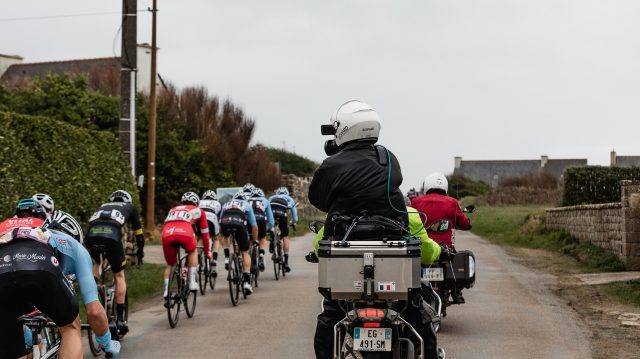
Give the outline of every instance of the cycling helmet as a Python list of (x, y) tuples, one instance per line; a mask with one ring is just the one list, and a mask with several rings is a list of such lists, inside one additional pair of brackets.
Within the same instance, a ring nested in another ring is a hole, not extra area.
[(355, 100), (351, 100), (341, 105), (331, 118), (331, 125), (323, 125), (323, 135), (334, 135), (336, 145), (341, 146), (346, 143), (358, 140), (369, 139), (377, 141), (381, 126), (379, 117), (376, 110), (369, 105), (363, 102)]
[(202, 196), (202, 200), (217, 200), (217, 195), (215, 191), (211, 190), (208, 190), (204, 192)]
[(265, 194), (263, 190), (259, 188), (255, 188), (257, 189), (252, 193), (252, 197), (265, 197)]
[(289, 192), (287, 188), (283, 186), (284, 187), (280, 187), (275, 191), (276, 195), (289, 195)]
[(248, 193), (241, 191), (239, 191), (233, 195), (233, 199), (240, 200), (247, 200), (249, 195)]
[(243, 192), (251, 194), (256, 190), (256, 188), (253, 184), (249, 183), (247, 183), (243, 186), (242, 191)]
[(188, 192), (184, 193), (181, 199), (182, 205), (191, 204), (198, 206), (200, 199), (198, 195), (194, 192)]
[(426, 193), (430, 193), (436, 191), (441, 192), (445, 192), (442, 194), (447, 194), (448, 190), (448, 183), (447, 179), (443, 174), (439, 173), (435, 173), (428, 175), (425, 179), (423, 183), (423, 189)]
[(20, 218), (25, 217), (30, 217), (39, 218), (43, 220), (47, 219), (48, 216), (44, 208), (37, 202), (32, 198), (22, 198), (18, 203), (15, 210), (15, 215)]
[(53, 213), (54, 209), (54, 202), (52, 198), (47, 194), (41, 193), (37, 193), (32, 196), (33, 199), (44, 208), (46, 212), (50, 214)]
[(132, 197), (127, 191), (121, 190), (115, 190), (109, 197), (109, 201), (112, 202), (120, 202), (131, 203), (132, 201)]
[(75, 239), (80, 243), (83, 244), (83, 232), (82, 228), (78, 222), (69, 214), (63, 211), (57, 210), (50, 218), (46, 219), (43, 228), (54, 229), (59, 230), (67, 234)]

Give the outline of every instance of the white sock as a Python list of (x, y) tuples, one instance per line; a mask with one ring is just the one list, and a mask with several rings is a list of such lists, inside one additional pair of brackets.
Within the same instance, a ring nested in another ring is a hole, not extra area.
[(167, 278), (168, 279), (164, 279), (164, 288), (163, 297), (166, 297), (168, 294), (169, 279)]
[(189, 267), (189, 278), (191, 283), (194, 283), (196, 280), (197, 267)]

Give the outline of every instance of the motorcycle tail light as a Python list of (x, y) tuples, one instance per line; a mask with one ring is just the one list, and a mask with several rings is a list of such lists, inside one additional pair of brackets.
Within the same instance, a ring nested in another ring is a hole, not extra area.
[(369, 321), (382, 320), (385, 316), (386, 314), (384, 310), (375, 308), (367, 308), (363, 309), (359, 309), (358, 312), (358, 317), (362, 319), (364, 321)]
[(379, 322), (364, 322), (363, 324), (365, 328), (379, 328), (381, 327), (381, 323)]

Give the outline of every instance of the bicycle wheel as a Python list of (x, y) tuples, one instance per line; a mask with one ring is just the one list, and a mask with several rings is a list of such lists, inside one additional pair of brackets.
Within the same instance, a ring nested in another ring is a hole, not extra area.
[(96, 339), (96, 335), (90, 327), (87, 332), (88, 340), (90, 351), (93, 356), (97, 356), (101, 354), (102, 353), (102, 349)]
[[(183, 297), (185, 310), (188, 318), (192, 318), (195, 312), (198, 290), (193, 291), (189, 290), (186, 280), (184, 284), (184, 290), (183, 288), (184, 293)], [(195, 278), (198, 280), (198, 277)]]
[(284, 255), (283, 251), (282, 242), (281, 240), (277, 242), (276, 250), (278, 254), (278, 267), (282, 277), (285, 278), (286, 274), (284, 267)]
[(207, 286), (206, 280), (207, 276), (206, 275), (206, 262), (209, 260), (207, 259), (203, 249), (198, 248), (198, 265), (197, 269), (199, 288), (201, 294), (204, 295), (206, 291), (206, 284)]
[(171, 272), (169, 282), (168, 295), (165, 301), (165, 306), (167, 309), (168, 318), (171, 328), (175, 328), (178, 322), (181, 303), (182, 288), (186, 285), (181, 277), (180, 268), (176, 265)]
[(213, 264), (213, 260), (211, 260), (210, 263), (209, 282), (210, 289), (213, 291), (215, 288), (216, 283), (218, 274), (217, 271), (217, 266), (214, 266)]
[(274, 239), (274, 248), (272, 258), (274, 269), (275, 280), (279, 280), (279, 275), (280, 271), (279, 266), (279, 260), (280, 260), (278, 255), (279, 253), (277, 250), (278, 241)]
[(229, 291), (231, 299), (233, 306), (236, 306), (238, 302), (240, 289), (240, 282), (239, 269), (237, 266), (238, 263), (236, 259), (236, 254), (232, 252), (229, 259), (229, 265), (227, 278), (229, 285)]
[(258, 246), (254, 244), (251, 257), (252, 263), (252, 281), (254, 284), (255, 288), (258, 288), (258, 279), (260, 274), (259, 265), (258, 260), (259, 262), (259, 253)]

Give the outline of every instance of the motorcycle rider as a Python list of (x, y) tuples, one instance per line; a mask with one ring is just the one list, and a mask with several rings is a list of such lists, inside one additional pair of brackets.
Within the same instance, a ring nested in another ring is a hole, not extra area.
[[(328, 214), (325, 223), (325, 237), (332, 237), (334, 232), (333, 214), (344, 214), (357, 215), (365, 211), (370, 215), (381, 215), (401, 223), (408, 229), (409, 221), (402, 193), (399, 188), (403, 180), (398, 160), (392, 153), (381, 146), (375, 146), (380, 133), (380, 122), (377, 112), (368, 104), (358, 101), (349, 101), (340, 106), (332, 118), (332, 125), (322, 125), (322, 135), (334, 135), (335, 139), (325, 142), (325, 151), (329, 156), (316, 171), (309, 188), (309, 200), (314, 206)], [(316, 358), (333, 358), (334, 325), (344, 317), (345, 313), (340, 307), (338, 301), (324, 299), (323, 304), (323, 311), (318, 317), (314, 343)], [(406, 319), (423, 338), (425, 345), (426, 358), (437, 358), (437, 339), (433, 328), (431, 315), (426, 309), (426, 305), (420, 295), (413, 295), (408, 304), (405, 314)]]
[[(423, 188), (425, 194), (412, 199), (411, 203), (414, 208), (427, 215), (427, 220), (424, 224), (425, 228), (429, 228), (435, 223), (443, 220), (448, 222), (449, 226), (446, 231), (430, 232), (429, 235), (434, 241), (448, 248), (453, 247), (452, 239), (453, 229), (467, 230), (471, 229), (471, 224), (469, 219), (464, 213), (456, 199), (447, 195), (448, 191), (448, 182), (445, 176), (439, 173), (432, 173), (426, 177), (423, 183)], [(464, 303), (464, 299), (459, 288), (451, 292), (453, 300), (456, 304)]]

